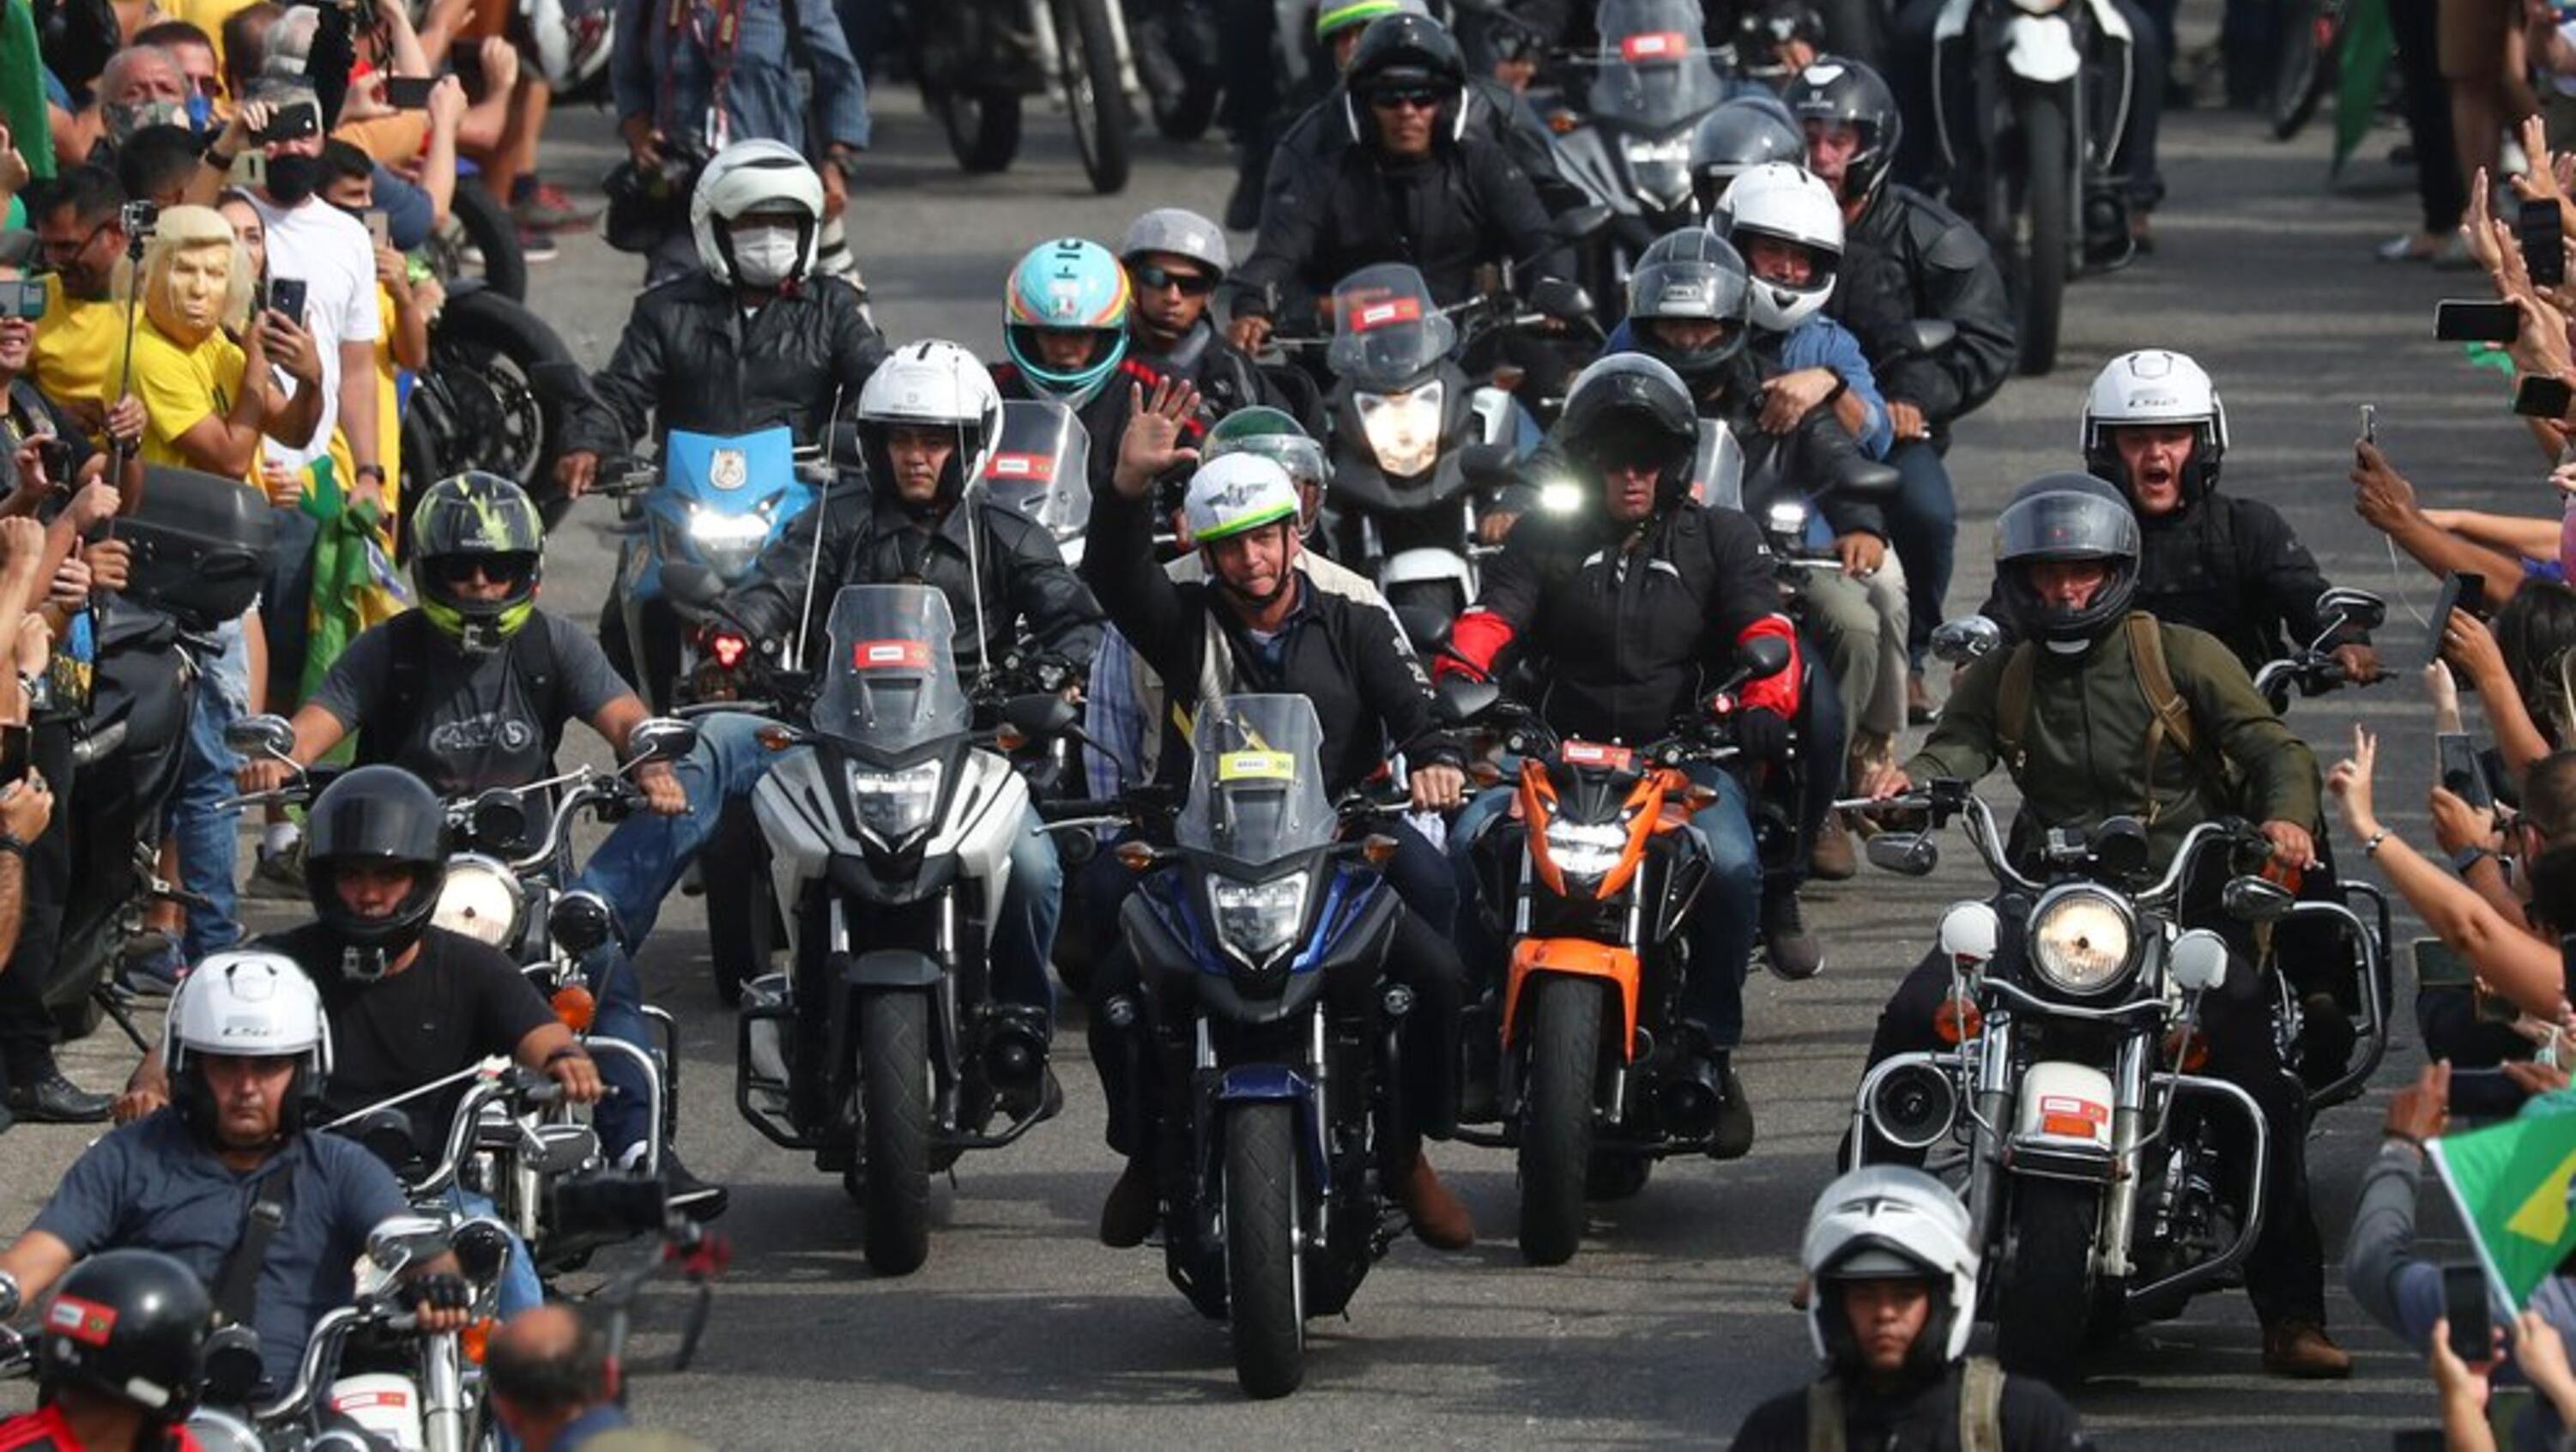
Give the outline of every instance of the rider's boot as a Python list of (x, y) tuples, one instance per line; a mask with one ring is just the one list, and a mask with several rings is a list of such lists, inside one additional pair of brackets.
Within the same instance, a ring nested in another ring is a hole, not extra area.
[(2301, 1318), (2286, 1318), (2264, 1328), (2263, 1367), (2270, 1374), (2295, 1379), (2343, 1379), (2351, 1374), (2352, 1358), (2332, 1341), (2319, 1323)]
[(1755, 1140), (1755, 1121), (1744, 1087), (1728, 1055), (1722, 1059), (1722, 1077), (1724, 1096), (1720, 1103), (1708, 1150), (1711, 1157), (1720, 1160), (1738, 1159), (1750, 1152)]
[(1103, 1204), (1098, 1233), (1103, 1245), (1116, 1249), (1129, 1249), (1142, 1244), (1155, 1227), (1159, 1199), (1154, 1168), (1149, 1155), (1130, 1156)]
[(1813, 977), (1824, 967), (1822, 944), (1804, 924), (1802, 906), (1794, 888), (1774, 887), (1767, 890), (1762, 908), (1761, 932), (1766, 951), (1765, 960), (1772, 973), (1787, 981), (1802, 981)]
[(1472, 1216), (1440, 1180), (1417, 1144), (1410, 1165), (1396, 1173), (1389, 1193), (1409, 1217), (1415, 1236), (1424, 1244), (1440, 1251), (1464, 1250), (1474, 1244), (1475, 1232)]

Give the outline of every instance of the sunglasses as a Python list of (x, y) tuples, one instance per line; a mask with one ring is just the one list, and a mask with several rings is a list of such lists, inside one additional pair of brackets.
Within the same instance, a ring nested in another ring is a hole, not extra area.
[(1211, 294), (1216, 285), (1216, 279), (1210, 275), (1184, 270), (1177, 271), (1146, 263), (1132, 263), (1129, 269), (1138, 289), (1149, 291), (1172, 288), (1187, 296), (1202, 296)]
[(1438, 92), (1428, 89), (1383, 90), (1375, 93), (1370, 98), (1373, 107), (1384, 110), (1410, 109), (1415, 110), (1434, 110), (1442, 99)]
[(508, 554), (495, 556), (474, 555), (441, 557), (430, 562), (432, 573), (441, 583), (452, 587), (465, 585), (479, 579), (487, 583), (515, 586), (527, 582), (534, 564), (524, 555)]

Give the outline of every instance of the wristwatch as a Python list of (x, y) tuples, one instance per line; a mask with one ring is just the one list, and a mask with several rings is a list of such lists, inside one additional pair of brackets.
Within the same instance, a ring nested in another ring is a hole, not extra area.
[(11, 834), (0, 832), (0, 856), (15, 856), (23, 863), (28, 859), (29, 843)]
[(0, 1321), (15, 1316), (22, 1306), (22, 1292), (17, 1277), (4, 1270), (0, 1270)]
[(2455, 874), (2465, 877), (2479, 861), (2496, 857), (2497, 853), (2491, 848), (2482, 845), (2470, 844), (2451, 855), (2450, 862)]

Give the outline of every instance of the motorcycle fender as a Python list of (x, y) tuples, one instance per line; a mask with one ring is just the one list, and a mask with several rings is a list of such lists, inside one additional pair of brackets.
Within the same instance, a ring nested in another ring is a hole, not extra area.
[(1514, 1028), (1528, 983), (1542, 973), (1598, 979), (1615, 990), (1620, 1000), (1624, 1030), (1620, 1043), (1623, 1062), (1634, 1056), (1642, 964), (1636, 952), (1623, 946), (1576, 938), (1525, 938), (1513, 945), (1500, 1035), (1507, 1049), (1514, 1041)]
[(2015, 1117), (2015, 1140), (2060, 1147), (2110, 1150), (2115, 1093), (2110, 1077), (2088, 1066), (2060, 1061), (2045, 1061), (2034, 1064), (2024, 1075), (2019, 1091)]
[(1303, 1110), (1295, 1116), (1300, 1150), (1306, 1164), (1310, 1187), (1306, 1196), (1310, 1201), (1330, 1193), (1330, 1165), (1326, 1156), (1321, 1123), (1321, 1101), (1311, 1080), (1297, 1070), (1283, 1065), (1263, 1063), (1237, 1065), (1224, 1069), (1214, 1096), (1222, 1118), (1224, 1105), (1291, 1102)]
[(1500, 389), (1488, 386), (1477, 388), (1471, 396), (1470, 408), (1478, 422), (1476, 433), (1479, 441), (1487, 444), (1512, 442), (1515, 431), (1511, 394)]
[(2055, 85), (2072, 79), (2080, 68), (2081, 57), (2074, 44), (2071, 28), (2061, 16), (2015, 15), (2007, 29), (2005, 64), (2014, 76), (2036, 84)]
[(342, 1377), (332, 1383), (326, 1400), (331, 1408), (397, 1449), (419, 1449), (425, 1445), (424, 1421), (419, 1392), (408, 1377), (381, 1373)]
[(946, 974), (937, 960), (917, 950), (879, 949), (865, 952), (844, 959), (836, 965), (840, 981), (851, 988), (861, 990), (931, 988), (939, 984)]

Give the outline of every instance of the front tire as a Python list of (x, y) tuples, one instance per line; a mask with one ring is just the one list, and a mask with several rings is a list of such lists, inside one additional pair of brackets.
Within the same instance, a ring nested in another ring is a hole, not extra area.
[(940, 119), (953, 156), (962, 169), (971, 174), (997, 173), (1007, 169), (1016, 157), (1022, 126), (1022, 98), (1015, 89), (958, 87), (936, 97), (931, 106)]
[(1224, 1157), (1224, 1203), (1230, 1332), (1239, 1384), (1254, 1399), (1273, 1399), (1296, 1391), (1303, 1379), (1303, 1287), (1297, 1231), (1300, 1205), (1293, 1103), (1269, 1102), (1239, 1106), (1227, 1115)]
[(1586, 1222), (1584, 1205), (1594, 1137), (1594, 1095), (1603, 1019), (1603, 991), (1597, 984), (1579, 979), (1549, 975), (1538, 983), (1529, 1033), (1528, 1095), (1519, 1154), (1521, 1206), (1520, 1246), (1525, 1260), (1532, 1265), (1562, 1265), (1577, 1251)]
[(1996, 1289), (1998, 1358), (2009, 1372), (2041, 1378), (2064, 1388), (2074, 1380), (2076, 1351), (2085, 1343), (2085, 1322), (2094, 1305), (2091, 1262), (2101, 1194), (2092, 1188), (2067, 1182), (2024, 1178), (2013, 1184), (2004, 1261)]
[(1129, 178), (1132, 121), (1118, 65), (1115, 41), (1104, 0), (1056, 0), (1055, 20), (1066, 94), (1079, 152), (1094, 192), (1105, 195), (1122, 191)]
[(860, 1003), (861, 1157), (859, 1166), (864, 1255), (873, 1268), (886, 1275), (907, 1275), (926, 1261), (928, 1234), (928, 1178), (930, 1117), (927, 995), (917, 992), (886, 992), (867, 995)]
[(2024, 153), (2019, 202), (2013, 220), (2027, 219), (2026, 232), (2016, 225), (2012, 258), (2018, 280), (2019, 368), (2024, 375), (2041, 376), (2053, 370), (2057, 356), (2073, 220), (2072, 121), (2063, 95), (2053, 91), (2033, 91), (2023, 97), (2016, 113)]
[(2333, 88), (2336, 64), (2333, 47), (2339, 38), (2320, 0), (2292, 0), (2282, 18), (2281, 48), (2274, 75), (2269, 107), (2273, 136), (2282, 142), (2294, 139), (2312, 119), (2327, 91)]

